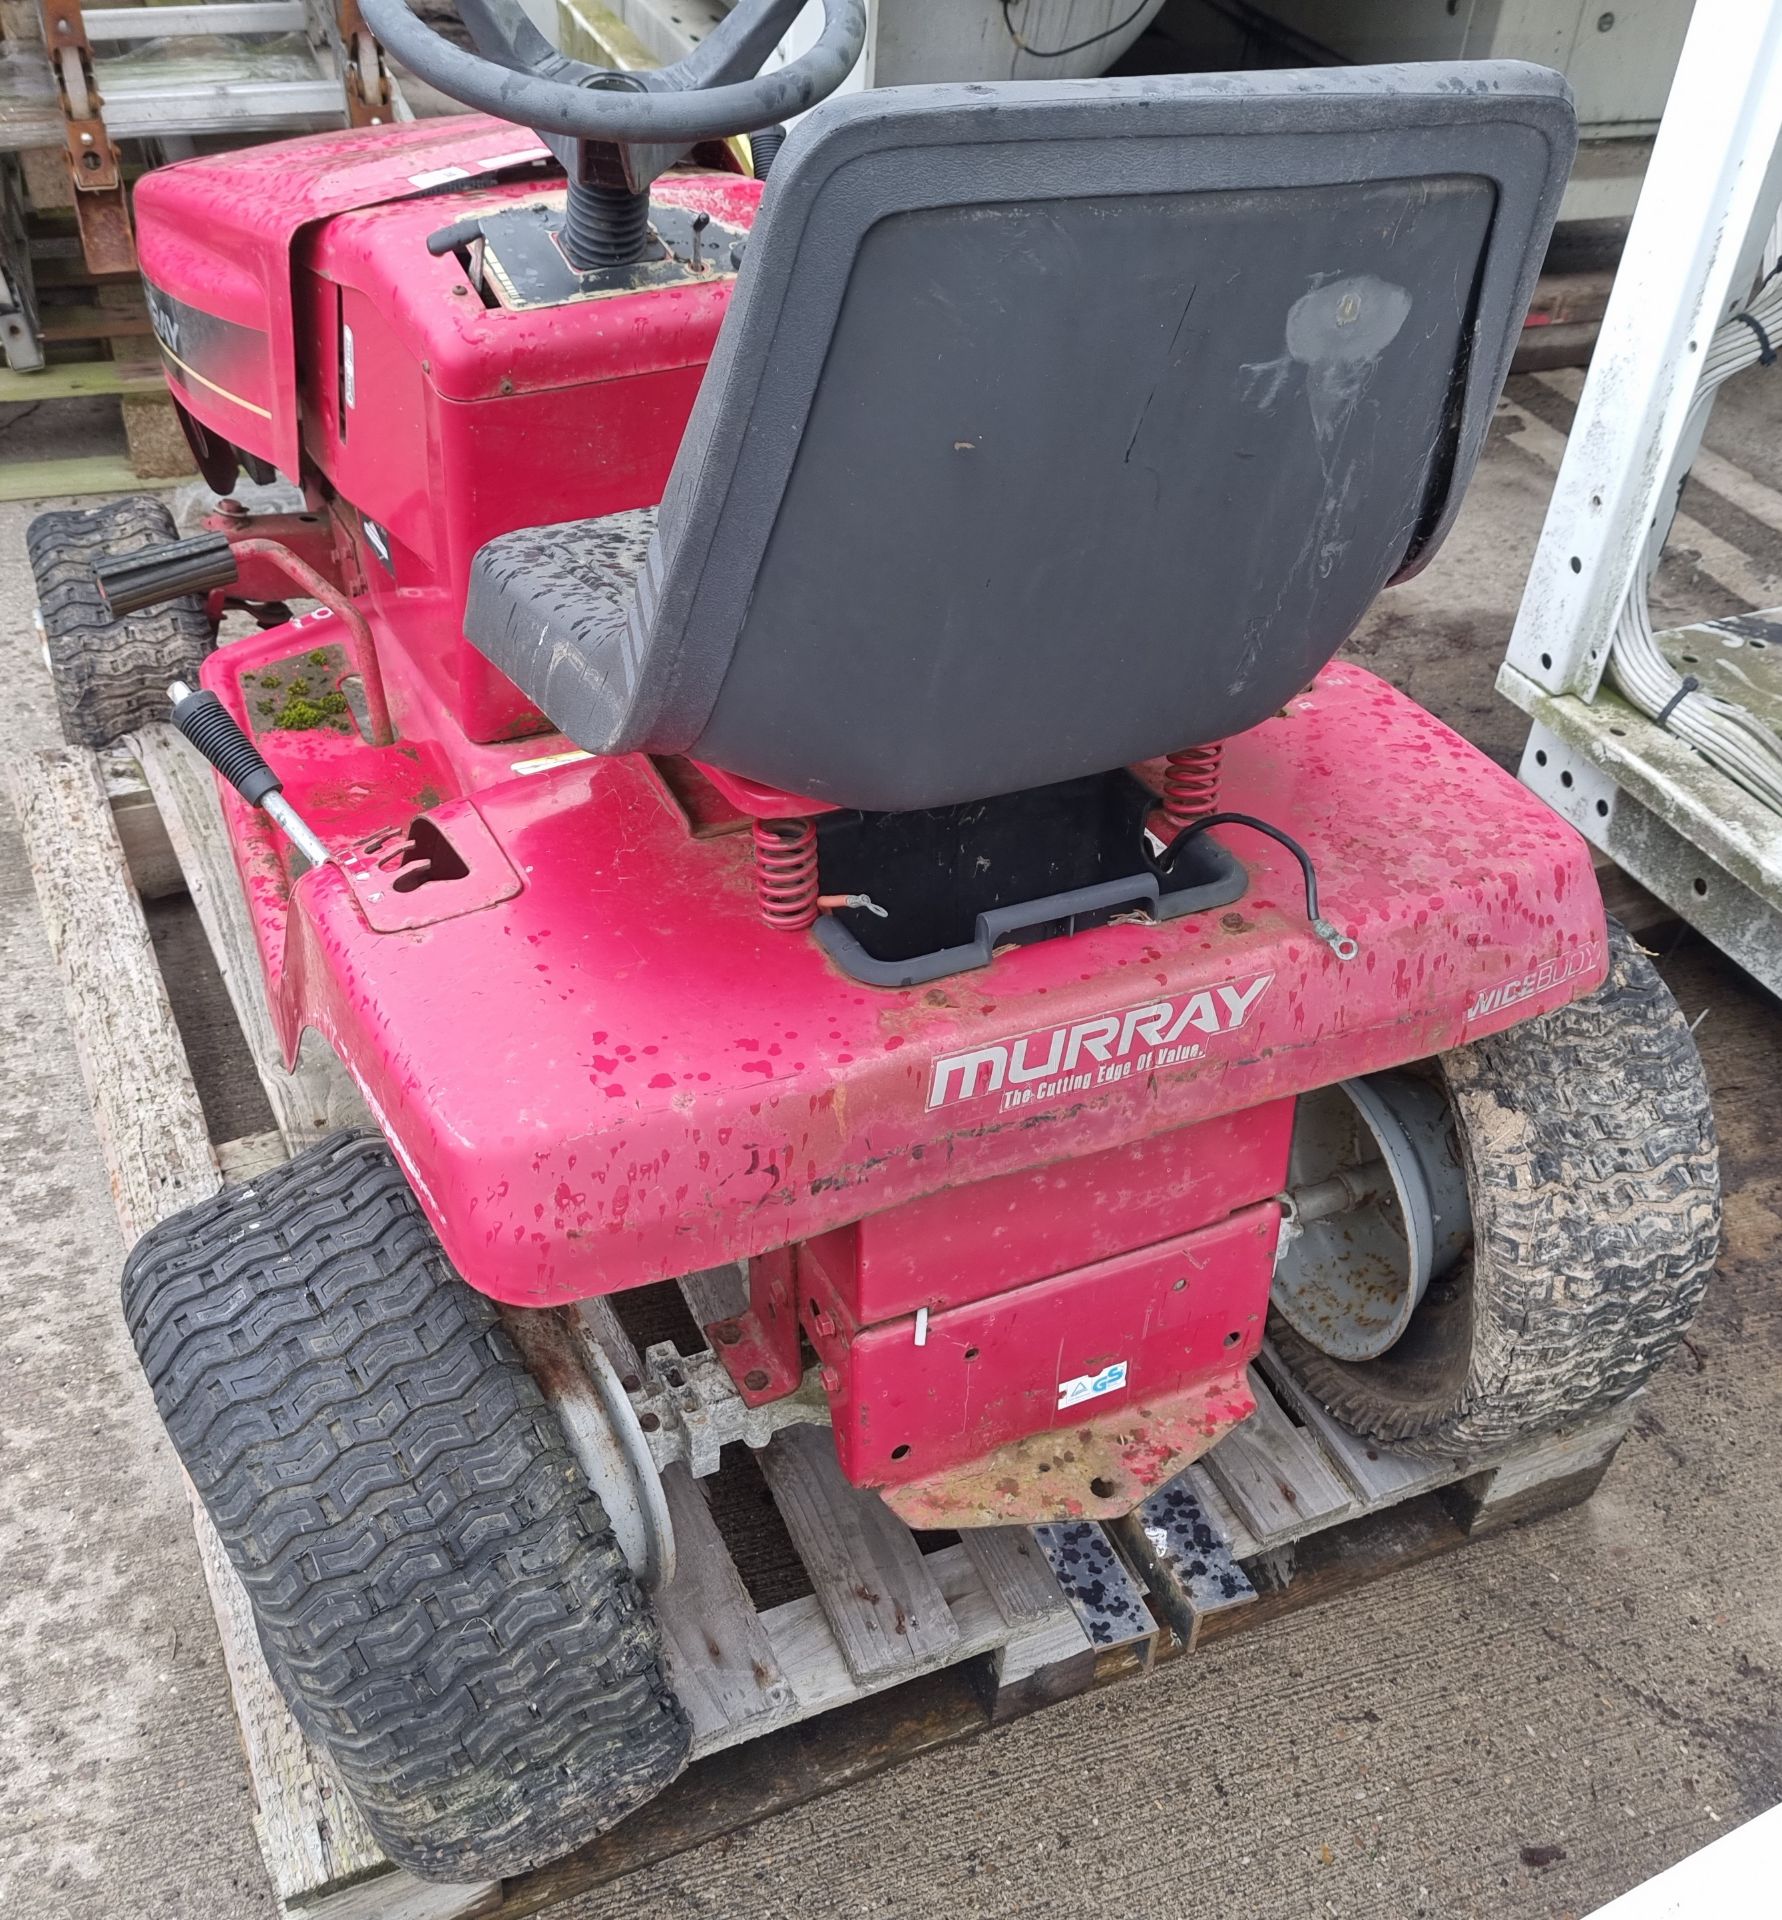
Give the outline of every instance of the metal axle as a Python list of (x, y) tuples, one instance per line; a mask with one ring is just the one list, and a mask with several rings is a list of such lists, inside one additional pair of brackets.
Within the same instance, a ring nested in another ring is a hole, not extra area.
[(1294, 1226), (1303, 1226), (1371, 1204), (1392, 1191), (1390, 1171), (1383, 1160), (1376, 1158), (1360, 1166), (1341, 1170), (1322, 1180), (1281, 1195), (1284, 1215)]

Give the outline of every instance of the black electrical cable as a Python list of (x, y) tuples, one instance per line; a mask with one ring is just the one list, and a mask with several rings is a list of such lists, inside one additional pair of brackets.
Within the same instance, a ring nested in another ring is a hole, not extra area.
[(1320, 918), (1318, 891), (1315, 867), (1306, 849), (1290, 834), (1264, 821), (1242, 813), (1222, 812), (1204, 816), (1191, 822), (1178, 831), (1155, 864), (1162, 869), (1168, 869), (1184, 846), (1195, 837), (1212, 828), (1231, 825), (1247, 827), (1271, 838), (1292, 854), (1300, 866), (1304, 880), (1307, 919), (1315, 924)]
[(1654, 725), (1663, 728), (1677, 707), (1687, 695), (1698, 690), (1701, 683), (1695, 675), (1684, 675), (1676, 691), (1655, 716)]
[(1730, 320), (1744, 323), (1756, 336), (1760, 346), (1759, 364), (1768, 367), (1776, 362), (1778, 355), (1768, 332), (1752, 313), (1741, 311), (1729, 316)]
[(1130, 13), (1114, 25), (1080, 41), (1061, 48), (1046, 50), (1037, 49), (1028, 44), (1014, 25), (1011, 12), (1016, 0), (1000, 0), (1005, 28), (1014, 44), (1029, 57), (1042, 60), (1060, 59), (1087, 49), (1115, 36), (1139, 19), (1151, 0), (1140, 0)]

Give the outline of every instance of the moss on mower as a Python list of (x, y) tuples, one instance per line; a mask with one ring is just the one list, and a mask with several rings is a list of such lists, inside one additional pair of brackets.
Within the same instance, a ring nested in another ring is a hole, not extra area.
[(277, 730), (311, 730), (331, 726), (343, 731), (350, 722), (350, 709), (345, 694), (334, 688), (311, 696), (306, 682), (295, 679), (287, 689), (284, 702), (270, 723)]

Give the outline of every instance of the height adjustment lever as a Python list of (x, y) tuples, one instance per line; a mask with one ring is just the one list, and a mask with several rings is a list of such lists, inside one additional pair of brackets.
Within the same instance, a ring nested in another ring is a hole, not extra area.
[(313, 866), (332, 862), (333, 853), (283, 797), (281, 780), (211, 689), (195, 690), (177, 680), (168, 689), (173, 723), (248, 803), (264, 810)]
[(239, 575), (230, 542), (222, 533), (207, 533), (100, 560), (94, 567), (94, 577), (106, 609), (114, 618), (192, 593), (203, 593), (233, 584)]

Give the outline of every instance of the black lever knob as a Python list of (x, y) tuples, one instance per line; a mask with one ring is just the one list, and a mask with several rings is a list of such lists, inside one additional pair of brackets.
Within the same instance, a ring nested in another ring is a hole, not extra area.
[(177, 681), (169, 689), (172, 722), (251, 805), (260, 806), (268, 795), (279, 791), (283, 783), (211, 689), (194, 690)]
[(265, 809), (311, 866), (323, 865), (334, 859), (331, 850), (282, 796), (282, 782), (211, 689), (194, 690), (178, 680), (168, 687), (172, 721), (205, 758), (252, 805)]

